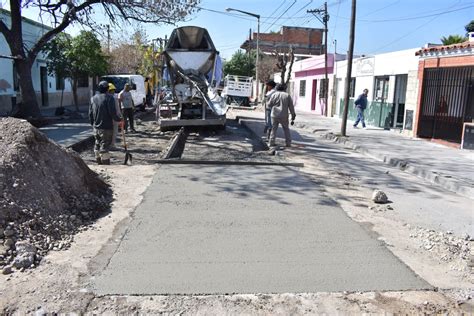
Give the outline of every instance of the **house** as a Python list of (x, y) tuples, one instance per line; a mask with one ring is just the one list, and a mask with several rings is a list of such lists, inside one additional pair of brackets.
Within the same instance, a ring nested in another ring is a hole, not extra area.
[[(335, 59), (341, 60), (345, 57), (341, 55), (328, 54), (327, 62), (328, 66), (328, 85), (324, 84), (326, 79), (325, 64), (325, 55), (316, 56), (301, 60), (294, 63), (292, 69), (292, 74), (290, 84), (290, 93), (292, 96), (295, 104), (295, 108), (302, 111), (311, 112), (321, 115), (327, 115), (328, 111), (332, 113), (332, 108), (328, 108), (325, 103), (326, 99), (326, 93), (331, 94), (334, 80), (334, 65)], [(331, 104), (332, 99), (328, 94), (329, 104)], [(325, 91), (325, 87), (328, 87), (330, 91)]]
[(466, 123), (474, 123), (474, 35), (472, 31), (469, 35), (469, 40), (463, 43), (446, 46), (427, 47), (416, 52), (419, 58), (418, 77), (419, 90), (417, 101), (417, 114), (414, 126), (414, 134), (419, 137), (433, 139), (458, 146), (461, 142), (463, 128)]
[[(320, 55), (324, 53), (324, 46), (322, 43), (324, 29), (313, 28), (297, 27), (283, 26), (279, 33), (259, 33), (258, 35), (260, 52), (267, 54), (271, 54), (276, 51), (281, 52), (288, 52), (290, 48), (293, 48), (294, 53), (297, 58), (315, 55)], [(254, 32), (251, 37), (242, 44), (241, 48), (247, 51), (256, 49), (256, 45), (257, 33)]]
[[(40, 53), (33, 64), (32, 69), (32, 76), (33, 86), (37, 96), (38, 103), (42, 109), (59, 107), (61, 103), (64, 106), (73, 104), (72, 90), (70, 81), (47, 73), (46, 58), (45, 54)], [(18, 77), (13, 63), (13, 59), (9, 58), (11, 54), (9, 47), (3, 35), (0, 33), (0, 57), (0, 75), (0, 115), (4, 115), (11, 112), (13, 103), (21, 101), (20, 97), (19, 88)], [(51, 29), (47, 26), (29, 19), (22, 17), (22, 29), (25, 44), (36, 42), (38, 38)], [(89, 78), (85, 77), (79, 81), (78, 94), (79, 104), (88, 104), (90, 97)], [(0, 17), (8, 26), (10, 23), (10, 12), (0, 8)]]
[[(357, 113), (353, 106), (354, 99), (365, 89), (369, 90), (368, 99), (369, 103), (365, 113), (366, 123), (372, 126), (388, 128), (397, 128), (404, 130), (406, 134), (412, 134), (413, 120), (415, 116), (418, 86), (417, 88), (418, 58), (415, 54), (419, 49), (410, 49), (369, 56), (362, 56), (353, 60), (352, 71), (352, 77), (350, 81), (350, 97), (348, 119), (356, 120)], [(336, 106), (332, 113), (341, 117), (343, 112), (345, 78), (347, 70), (347, 60), (337, 61), (334, 71), (335, 80), (331, 103)]]

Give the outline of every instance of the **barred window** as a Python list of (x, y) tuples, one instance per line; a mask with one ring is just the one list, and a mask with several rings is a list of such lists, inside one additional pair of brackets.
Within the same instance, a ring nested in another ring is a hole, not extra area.
[(300, 80), (300, 84), (299, 95), (300, 97), (304, 97), (306, 93), (306, 80)]

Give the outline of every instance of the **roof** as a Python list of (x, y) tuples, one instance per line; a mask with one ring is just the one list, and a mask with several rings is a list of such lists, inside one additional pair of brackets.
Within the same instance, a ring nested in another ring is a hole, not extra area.
[(453, 51), (457, 50), (462, 49), (474, 48), (474, 42), (473, 42), (465, 41), (467, 42), (453, 44), (451, 45), (443, 45), (435, 46), (424, 48), (416, 52), (415, 55), (418, 56), (424, 55), (428, 53), (440, 53)]
[[(52, 30), (53, 28), (46, 25), (40, 23), (36, 21), (26, 18), (22, 16), (22, 22), (28, 23), (28, 24), (32, 25), (49, 30)], [(0, 14), (2, 13), (11, 17), (11, 12), (5, 9), (1, 8), (0, 9)]]

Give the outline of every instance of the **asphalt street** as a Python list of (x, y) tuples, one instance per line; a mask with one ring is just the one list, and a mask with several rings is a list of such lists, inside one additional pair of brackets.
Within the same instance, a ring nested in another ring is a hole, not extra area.
[(157, 172), (141, 203), (135, 211), (130, 224), (104, 270), (94, 280), (93, 289), (98, 295), (117, 294), (131, 295), (150, 294), (198, 294), (363, 291), (425, 289), (431, 287), (398, 259), (372, 234), (348, 217), (335, 201), (324, 195), (316, 183), (301, 175), (297, 169), (287, 167), (241, 166), (163, 165)]

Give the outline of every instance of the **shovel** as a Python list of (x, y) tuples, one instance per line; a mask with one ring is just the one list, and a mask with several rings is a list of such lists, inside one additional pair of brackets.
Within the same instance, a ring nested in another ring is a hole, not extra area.
[(132, 163), (132, 154), (128, 152), (126, 140), (125, 136), (124, 125), (124, 121), (122, 121), (121, 128), (122, 137), (123, 141), (123, 145), (125, 150), (125, 154), (124, 165), (127, 165), (127, 163), (130, 159), (130, 163)]

